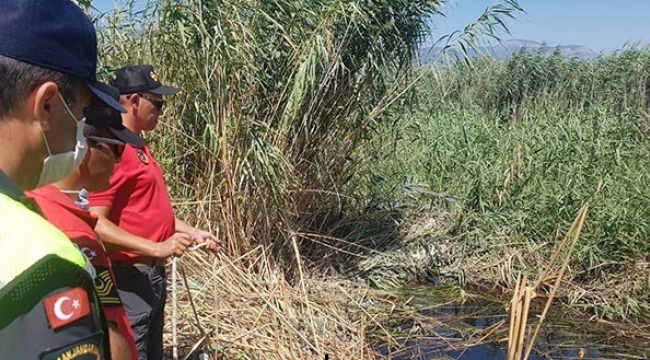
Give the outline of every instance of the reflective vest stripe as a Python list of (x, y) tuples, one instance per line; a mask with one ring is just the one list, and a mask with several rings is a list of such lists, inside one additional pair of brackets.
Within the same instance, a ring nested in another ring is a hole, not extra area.
[(77, 248), (63, 233), (40, 216), (29, 209), (21, 203), (16, 201), (4, 194), (0, 193), (0, 285), (6, 284), (44, 256), (55, 254), (60, 257), (84, 268), (87, 261)]

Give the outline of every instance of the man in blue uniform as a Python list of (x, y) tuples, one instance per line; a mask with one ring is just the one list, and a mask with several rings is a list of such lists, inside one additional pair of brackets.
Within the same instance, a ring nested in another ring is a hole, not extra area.
[(23, 191), (60, 180), (74, 171), (82, 160), (88, 147), (83, 136), (83, 111), (94, 95), (120, 112), (125, 110), (96, 82), (97, 42), (93, 25), (81, 9), (69, 0), (5, 0), (0, 3), (0, 114), (0, 352), (2, 358), (21, 359), (110, 359), (105, 321), (93, 285), (94, 269), (69, 239), (39, 215), (35, 206), (23, 203)]

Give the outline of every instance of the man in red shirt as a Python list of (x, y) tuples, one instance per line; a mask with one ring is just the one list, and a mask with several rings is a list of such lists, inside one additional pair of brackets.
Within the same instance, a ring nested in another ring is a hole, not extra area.
[[(92, 193), (90, 197), (91, 211), (99, 216), (99, 220), (96, 229), (107, 248), (109, 257), (113, 262), (117, 285), (128, 315), (135, 338), (140, 360), (163, 358), (162, 338), (166, 295), (166, 284), (165, 259), (171, 256), (181, 256), (192, 243), (207, 243), (206, 250), (217, 251), (219, 240), (209, 232), (194, 228), (175, 216), (160, 167), (146, 146), (127, 146), (122, 157), (122, 161), (117, 165), (108, 190)], [(126, 66), (117, 70), (111, 84), (119, 89), (121, 94), (120, 104), (128, 110), (122, 116), (124, 126), (136, 133), (154, 130), (162, 110), (164, 102), (162, 95), (174, 95), (179, 89), (162, 85), (158, 80), (151, 65)]]
[[(134, 339), (127, 316), (118, 294), (111, 263), (100, 240), (94, 230), (97, 220), (89, 211), (88, 192), (105, 190), (109, 185), (109, 179), (113, 172), (115, 163), (119, 161), (126, 142), (135, 146), (141, 146), (145, 144), (144, 140), (123, 126), (120, 113), (96, 102), (83, 110), (87, 122), (82, 132), (89, 145), (89, 149), (81, 164), (73, 174), (64, 179), (47, 186), (39, 188), (27, 193), (27, 197), (36, 202), (45, 218), (69, 237), (91, 262), (96, 272), (95, 285), (104, 314), (108, 323), (109, 337), (112, 359), (117, 360), (139, 359)], [(118, 89), (106, 87), (106, 91), (112, 93), (115, 99), (119, 98)]]

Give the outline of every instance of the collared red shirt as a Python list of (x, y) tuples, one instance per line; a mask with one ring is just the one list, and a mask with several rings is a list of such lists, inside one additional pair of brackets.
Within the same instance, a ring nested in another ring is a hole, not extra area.
[[(134, 235), (148, 239), (153, 242), (162, 242), (174, 234), (175, 230), (175, 217), (161, 168), (151, 154), (148, 147), (136, 148), (127, 144), (120, 162), (115, 165), (115, 170), (110, 180), (110, 188), (104, 191), (91, 193), (89, 199), (91, 207), (106, 206), (111, 208), (108, 219), (124, 230)], [(114, 252), (109, 250), (108, 254), (112, 261), (123, 261), (138, 256), (124, 251)]]
[(103, 245), (94, 230), (97, 218), (87, 210), (80, 209), (71, 198), (52, 185), (50, 185), (27, 192), (27, 199), (33, 200), (40, 208), (45, 218), (62, 231), (77, 245), (82, 253), (89, 259), (96, 270), (95, 286), (107, 321), (115, 323), (120, 331), (128, 341), (132, 358), (137, 359), (138, 355), (133, 336), (126, 313), (118, 294), (111, 262), (107, 256)]

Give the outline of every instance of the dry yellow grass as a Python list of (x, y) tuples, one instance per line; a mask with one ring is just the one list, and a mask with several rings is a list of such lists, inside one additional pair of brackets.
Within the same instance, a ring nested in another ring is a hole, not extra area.
[[(365, 338), (364, 330), (367, 325), (381, 326), (379, 319), (384, 317), (386, 307), (377, 297), (379, 293), (359, 284), (339, 279), (320, 279), (312, 275), (303, 275), (299, 284), (290, 285), (281, 273), (269, 265), (267, 253), (259, 247), (238, 259), (229, 259), (226, 255), (209, 256), (201, 250), (184, 256), (178, 263), (177, 297), (179, 358), (183, 359), (202, 348), (212, 349), (212, 359), (222, 358), (253, 359), (324, 359), (327, 353), (331, 359), (374, 359), (377, 355), (370, 347)], [(165, 340), (166, 346), (171, 350), (172, 344), (172, 319), (173, 307), (171, 285), (167, 313)]]

